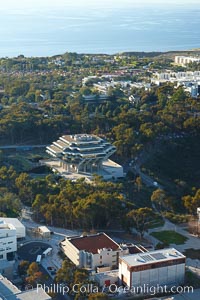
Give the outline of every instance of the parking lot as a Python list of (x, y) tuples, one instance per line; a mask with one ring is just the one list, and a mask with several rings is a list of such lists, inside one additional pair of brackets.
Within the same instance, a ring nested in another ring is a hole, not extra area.
[(48, 243), (42, 242), (30, 242), (20, 247), (17, 252), (18, 252), (18, 258), (21, 260), (26, 260), (30, 262), (32, 262), (36, 261), (37, 256), (42, 254), (47, 248), (51, 247)]

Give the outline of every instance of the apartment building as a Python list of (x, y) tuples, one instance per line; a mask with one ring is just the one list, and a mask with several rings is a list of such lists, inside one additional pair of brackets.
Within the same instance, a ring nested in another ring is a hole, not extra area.
[(190, 63), (196, 62), (200, 62), (200, 58), (199, 57), (183, 56), (175, 56), (175, 64), (179, 65), (184, 66)]

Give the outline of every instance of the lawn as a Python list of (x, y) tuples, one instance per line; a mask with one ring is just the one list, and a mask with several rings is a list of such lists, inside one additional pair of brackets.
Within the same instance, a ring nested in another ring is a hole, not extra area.
[(152, 232), (151, 235), (159, 240), (163, 243), (167, 245), (173, 244), (177, 244), (178, 245), (183, 244), (187, 241), (187, 237), (184, 236), (174, 231), (170, 231), (170, 230), (168, 231)]
[(153, 229), (154, 228), (162, 227), (164, 224), (165, 223), (162, 217), (158, 215), (159, 216), (156, 216), (154, 220), (150, 222), (149, 227), (149, 228)]

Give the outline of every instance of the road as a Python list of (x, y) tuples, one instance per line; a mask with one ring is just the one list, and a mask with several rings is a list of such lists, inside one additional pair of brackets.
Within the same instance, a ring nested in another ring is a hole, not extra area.
[(148, 186), (151, 187), (162, 189), (163, 189), (163, 186), (156, 182), (156, 180), (148, 175), (141, 171), (140, 167), (143, 161), (141, 158), (139, 158), (135, 160), (131, 160), (127, 162), (123, 165), (124, 171), (126, 174), (129, 171), (131, 171), (140, 176), (142, 180), (143, 183)]
[[(49, 275), (48, 279), (45, 283), (46, 286), (53, 287), (54, 289), (54, 283), (55, 285), (54, 278), (55, 276), (51, 274), (51, 273), (47, 268), (50, 266), (57, 270), (61, 267), (62, 263), (62, 260), (58, 254), (59, 250), (59, 244), (62, 239), (66, 236), (71, 236), (80, 235), (80, 232), (76, 231), (68, 230), (63, 228), (59, 228), (51, 226), (48, 226), (49, 229), (54, 232), (49, 239), (45, 239), (41, 237), (37, 238), (37, 240), (33, 238), (28, 236), (26, 237), (26, 241), (23, 243), (27, 246), (26, 247), (30, 244), (30, 248), (32, 243), (35, 240), (36, 244), (39, 243), (47, 243), (53, 249), (51, 254), (46, 256), (45, 258), (42, 258), (41, 265), (42, 272)], [(41, 224), (34, 222), (31, 218), (31, 214), (30, 209), (26, 208), (25, 207), (22, 211), (22, 216), (24, 217), (21, 221), (27, 229), (34, 229), (40, 226), (41, 226)], [(71, 298), (69, 294), (62, 294), (62, 293), (63, 288), (58, 285), (58, 291), (60, 291), (57, 296), (56, 300), (67, 300), (71, 299)]]
[(49, 145), (36, 145), (32, 144), (34, 145), (10, 145), (0, 146), (0, 149), (16, 149), (21, 150), (19, 149), (24, 150), (30, 150), (34, 148), (44, 148), (48, 146)]

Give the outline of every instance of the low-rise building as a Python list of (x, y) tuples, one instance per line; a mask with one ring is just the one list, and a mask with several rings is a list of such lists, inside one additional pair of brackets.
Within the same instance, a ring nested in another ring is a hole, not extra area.
[(39, 228), (38, 226), (38, 231), (41, 235), (42, 236), (45, 238), (49, 238), (51, 235), (51, 231), (45, 226), (40, 226)]
[(117, 286), (118, 282), (119, 270), (117, 269), (118, 270), (113, 270), (105, 272), (97, 273), (95, 274), (94, 279), (97, 284), (98, 282), (98, 284), (100, 287), (109, 286), (113, 284), (116, 284)]
[(114, 241), (107, 235), (104, 233), (99, 233), (93, 235), (77, 237), (66, 238), (59, 244), (64, 254), (77, 266), (81, 268), (85, 268), (90, 270), (94, 270), (100, 272), (118, 268), (119, 255), (124, 255), (129, 253), (128, 249), (124, 247), (123, 248)]
[(160, 285), (161, 286), (165, 285), (169, 286), (176, 285), (180, 285), (184, 283), (185, 271), (185, 263), (186, 257), (181, 253), (173, 248), (153, 251), (146, 253), (141, 253), (130, 255), (123, 256), (119, 258), (119, 279), (121, 283), (126, 285), (129, 287), (135, 287), (154, 286)]
[(0, 299), (13, 300), (15, 299), (20, 300), (26, 300), (35, 299), (44, 300), (48, 300), (52, 299), (44, 290), (44, 289), (40, 287), (35, 289), (25, 290), (27, 291), (22, 291), (19, 289), (14, 285), (6, 278), (1, 275), (0, 276)]

